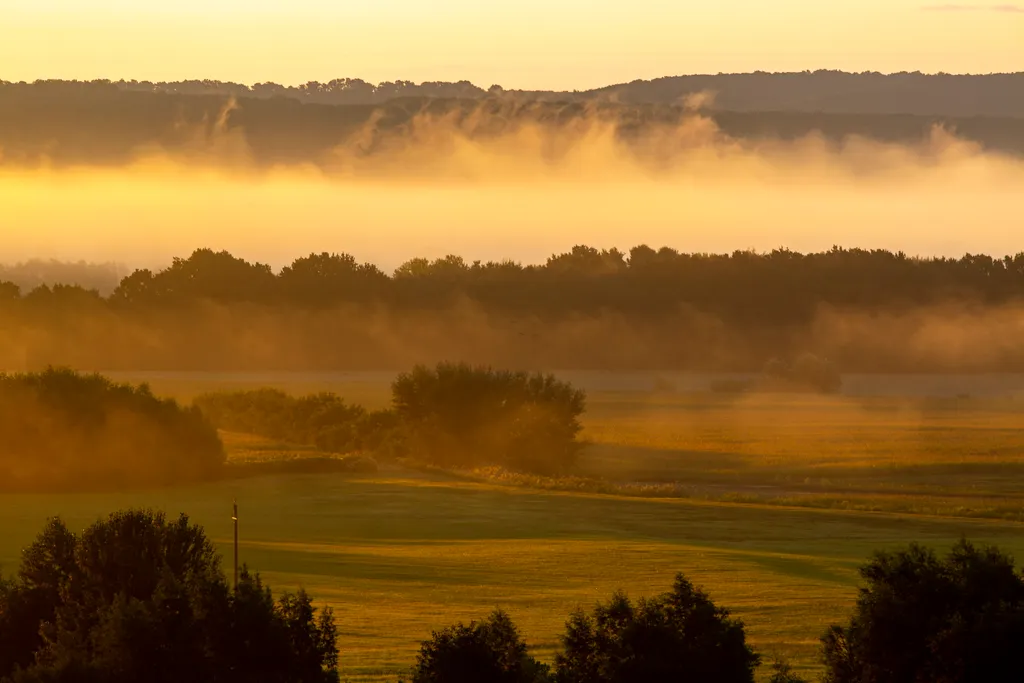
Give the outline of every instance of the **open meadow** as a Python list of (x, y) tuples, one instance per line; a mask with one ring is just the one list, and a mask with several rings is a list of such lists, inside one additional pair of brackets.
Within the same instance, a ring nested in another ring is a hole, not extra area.
[[(388, 466), (375, 475), (316, 474), (245, 478), (204, 485), (113, 494), (7, 495), (0, 497), (0, 569), (9, 572), (46, 517), (58, 513), (78, 529), (111, 509), (149, 505), (175, 513), (183, 510), (206, 527), (230, 561), (231, 498), (240, 505), (242, 560), (261, 571), (276, 590), (301, 586), (337, 610), (343, 681), (393, 680), (412, 663), (418, 643), (435, 629), (506, 607), (542, 658), (550, 659), (568, 613), (577, 605), (590, 606), (619, 587), (636, 596), (668, 590), (675, 572), (683, 572), (746, 621), (753, 644), (766, 654), (782, 653), (804, 671), (817, 670), (817, 638), (829, 623), (843, 619), (856, 596), (856, 567), (874, 551), (917, 541), (946, 548), (960, 536), (995, 543), (1024, 560), (1024, 460), (1021, 456), (1024, 381), (1017, 377), (847, 379), (846, 393), (832, 397), (714, 393), (705, 378), (558, 374), (589, 391), (584, 437), (589, 443), (573, 476), (551, 481), (485, 472), (419, 472)], [(327, 389), (374, 408), (386, 403), (391, 372), (330, 376), (130, 375), (116, 379), (150, 382), (156, 392), (187, 400), (204, 391), (273, 385), (296, 393)], [(224, 434), (232, 460), (240, 461), (302, 456), (304, 449), (237, 434)]]

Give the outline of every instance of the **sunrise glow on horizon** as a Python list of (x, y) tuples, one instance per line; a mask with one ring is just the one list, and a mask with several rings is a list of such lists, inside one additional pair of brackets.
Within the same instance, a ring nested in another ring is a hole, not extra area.
[(143, 80), (217, 79), (248, 83), (271, 81), (288, 84), (350, 76), (370, 80), (469, 80), (485, 88), (494, 82), (511, 89), (583, 89), (636, 79), (691, 73), (839, 69), (848, 71), (982, 73), (1024, 70), (1024, 6), (976, 3), (932, 4), (915, 0), (843, 0), (832, 4), (799, 0), (691, 0), (671, 4), (656, 0), (577, 0), (474, 3), (469, 0), (379, 0), (357, 3), (334, 3), (323, 0), (157, 0), (143, 4), (121, 0), (7, 0), (0, 30), (0, 80), (125, 78)]

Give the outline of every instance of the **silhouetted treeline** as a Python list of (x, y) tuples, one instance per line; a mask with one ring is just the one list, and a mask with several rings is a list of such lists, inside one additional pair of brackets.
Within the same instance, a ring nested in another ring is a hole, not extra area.
[(172, 400), (156, 398), (147, 387), (113, 383), (100, 375), (81, 375), (69, 370), (53, 369), (34, 374), (0, 375), (0, 490), (52, 490), (115, 489), (127, 486), (167, 484), (208, 479), (219, 475), (226, 456), (218, 435), (198, 409), (182, 407)]
[(312, 254), (275, 273), (268, 265), (246, 262), (227, 253), (201, 250), (161, 271), (136, 270), (107, 299), (76, 286), (43, 287), (27, 293), (0, 283), (0, 317), (6, 324), (0, 339), (0, 367), (37, 369), (52, 365), (111, 370), (388, 370), (450, 358), (494, 366), (559, 369), (761, 370), (772, 357), (790, 361), (807, 352), (829, 359), (841, 371), (967, 371), (1024, 370), (1024, 339), (1014, 322), (1024, 301), (1024, 254), (1006, 257), (916, 258), (880, 250), (838, 249), (807, 255), (779, 249), (770, 253), (695, 254), (638, 246), (626, 253), (580, 246), (534, 267), (511, 262), (471, 263), (457, 256), (411, 260), (389, 275), (346, 254)]
[[(270, 588), (244, 566), (233, 589), (225, 579), (217, 552), (203, 530), (184, 515), (170, 521), (160, 511), (128, 510), (111, 514), (77, 534), (53, 517), (23, 554), (16, 575), (0, 580), (0, 680), (4, 683), (178, 683), (185, 680), (201, 683), (333, 683), (339, 681), (338, 631), (331, 608), (317, 609), (304, 591), (274, 599)], [(825, 683), (1016, 683), (1024, 678), (1024, 661), (1017, 650), (1024, 635), (1024, 579), (1011, 557), (995, 547), (978, 546), (961, 539), (944, 558), (916, 543), (898, 551), (878, 553), (859, 569), (863, 581), (849, 623), (828, 627), (821, 639)], [(567, 619), (552, 666), (535, 659), (511, 617), (499, 609), (484, 620), (439, 629), (423, 642), (410, 674), (412, 683), (657, 683), (683, 680), (752, 683), (764, 657), (749, 646), (744, 624), (680, 573), (667, 593), (634, 601), (621, 591), (589, 610), (578, 608)], [(775, 660), (769, 683), (804, 683), (784, 661)]]
[(24, 550), (18, 574), (0, 582), (0, 679), (5, 683), (243, 683), (337, 683), (338, 677), (337, 629), (330, 609), (317, 609), (304, 591), (275, 598), (259, 576), (243, 568), (233, 591), (222, 573), (219, 555), (201, 527), (191, 523), (186, 515), (170, 521), (160, 512), (129, 510), (115, 513), (75, 534), (58, 518), (51, 519), (31, 545)]
[(359, 105), (384, 103), (392, 99), (414, 97), (418, 98), (471, 99), (485, 96), (488, 92), (467, 81), (452, 82), (432, 81), (417, 83), (406, 81), (382, 82), (375, 84), (356, 78), (339, 78), (324, 83), (312, 81), (296, 86), (288, 86), (267, 82), (249, 85), (211, 80), (198, 80), (171, 82), (127, 81), (106, 82), (102, 81), (92, 83), (109, 84), (119, 89), (134, 92), (150, 92), (187, 95), (227, 95), (236, 97), (275, 98), (285, 97), (311, 103), (337, 105)]
[(792, 111), (855, 114), (908, 114), (965, 117), (985, 116), (1002, 117), (1024, 117), (1024, 72), (982, 75), (923, 74), (918, 72), (883, 74), (876, 72), (850, 73), (833, 70), (820, 70), (789, 73), (760, 72), (741, 74), (697, 75), (669, 77), (610, 86), (591, 91), (591, 96), (613, 96), (624, 102), (667, 103), (694, 93), (715, 92), (715, 106), (722, 109), (740, 111)]
[[(357, 78), (342, 78), (323, 83), (313, 81), (293, 87), (264, 82), (252, 85), (206, 80), (173, 82), (95, 81), (88, 85), (132, 92), (265, 98), (284, 97), (317, 104), (379, 104), (397, 98), (410, 97), (471, 99), (497, 95), (528, 100), (569, 102), (611, 98), (630, 103), (675, 103), (689, 95), (714, 92), (718, 108), (740, 111), (792, 111), (860, 114), (898, 114), (1024, 117), (1024, 73), (977, 75), (923, 74), (918, 72), (885, 74), (874, 72), (851, 73), (829, 70), (786, 73), (707, 74), (665, 77), (651, 80), (640, 80), (583, 91), (534, 91), (506, 90), (495, 84), (486, 90), (467, 81), (414, 83), (409, 81), (369, 83)], [(54, 86), (60, 81), (45, 81), (40, 84)]]
[(623, 593), (617, 592), (607, 604), (598, 604), (591, 614), (579, 609), (569, 618), (553, 668), (532, 658), (509, 614), (499, 610), (482, 622), (461, 623), (436, 632), (422, 644), (410, 683), (639, 683), (662, 683), (666, 681), (714, 681), (718, 683), (754, 683), (754, 673), (762, 658), (747, 645), (743, 623), (712, 602), (708, 595), (679, 573), (670, 592), (634, 603)]
[[(825, 683), (1011, 683), (1024, 679), (1024, 661), (1017, 650), (1024, 634), (1024, 577), (1015, 569), (1013, 559), (995, 547), (978, 547), (962, 539), (945, 558), (916, 544), (895, 552), (880, 553), (859, 569), (864, 582), (849, 624), (831, 626), (821, 638)], [(763, 658), (747, 645), (744, 625), (680, 574), (670, 592), (634, 603), (621, 591), (589, 612), (579, 609), (569, 619), (551, 668), (533, 659), (509, 615), (499, 610), (484, 621), (442, 629), (422, 644), (411, 683), (474, 683), (485, 680), (506, 683), (662, 683), (666, 681), (714, 681), (718, 683), (751, 683)], [(775, 660), (767, 683), (805, 683), (784, 660)]]
[(420, 366), (398, 376), (392, 386), (392, 409), (371, 412), (327, 392), (297, 398), (273, 389), (203, 394), (194, 402), (217, 427), (300, 444), (314, 445), (320, 450), (336, 453), (366, 451), (382, 458), (411, 457), (419, 463), (445, 467), (499, 466), (513, 470), (547, 474), (561, 472), (571, 467), (583, 445), (576, 439), (582, 428), (579, 419), (585, 409), (585, 394), (551, 375), (503, 371), (463, 364), (441, 363), (432, 368)]
[[(652, 127), (679, 125), (695, 115), (691, 107), (675, 103), (675, 97), (656, 103), (625, 101), (542, 101), (492, 96), (482, 99), (434, 99), (410, 96), (374, 104), (324, 104), (313, 98), (230, 96), (211, 88), (207, 94), (139, 91), (102, 83), (44, 82), (33, 84), (0, 84), (0, 146), (5, 151), (0, 163), (9, 166), (123, 164), (146, 152), (193, 154), (207, 150), (216, 137), (231, 133), (244, 143), (246, 161), (262, 166), (303, 163), (330, 168), (340, 150), (368, 156), (403, 138), (412, 124), (431, 117), (471, 138), (495, 136), (529, 123), (570, 129), (574, 123), (599, 121), (613, 125), (625, 143)], [(937, 123), (988, 149), (1024, 155), (1024, 108), (989, 107), (990, 111), (943, 111), (886, 109), (881, 113), (871, 110), (834, 108), (787, 111), (784, 105), (755, 108), (728, 105), (727, 97), (719, 110), (706, 111), (723, 135), (738, 140), (794, 139), (817, 133), (835, 144), (855, 135), (886, 142), (916, 144), (926, 141)], [(1008, 88), (1004, 97), (1021, 98)]]
[[(200, 249), (160, 271), (137, 270), (124, 278), (108, 298), (91, 297), (115, 310), (181, 305), (196, 301), (283, 305), (310, 309), (342, 303), (372, 303), (407, 308), (443, 308), (466, 297), (489, 308), (544, 316), (607, 311), (667, 313), (685, 304), (737, 321), (802, 321), (819, 305), (863, 307), (918, 306), (960, 300), (984, 305), (1024, 300), (1024, 252), (1000, 258), (968, 254), (960, 258), (914, 257), (882, 250), (832, 248), (828, 251), (804, 254), (783, 249), (766, 252), (737, 251), (730, 254), (684, 253), (665, 246), (657, 250), (642, 244), (626, 252), (578, 245), (540, 265), (524, 265), (515, 261), (471, 262), (455, 255), (435, 259), (413, 258), (388, 275), (372, 263), (360, 263), (349, 254), (321, 253), (299, 258), (276, 273), (267, 264), (251, 263), (223, 251)], [(23, 292), (8, 288), (8, 302), (28, 308), (61, 305), (66, 298), (84, 296), (81, 287), (55, 287)]]
[(88, 290), (95, 290), (106, 296), (114, 291), (127, 272), (127, 268), (111, 263), (68, 262), (55, 260), (32, 259), (24, 262), (8, 264), (0, 264), (0, 282), (14, 284), (24, 291), (30, 291), (44, 285), (51, 286), (59, 284), (68, 285), (75, 285)]

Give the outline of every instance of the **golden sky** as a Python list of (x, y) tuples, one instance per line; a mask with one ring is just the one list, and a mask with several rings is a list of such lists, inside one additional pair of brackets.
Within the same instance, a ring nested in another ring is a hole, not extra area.
[(508, 88), (581, 89), (642, 78), (689, 73), (818, 69), (975, 73), (1024, 70), (1024, 5), (983, 3), (929, 4), (929, 0), (514, 0), (55, 0), (0, 0), (0, 80), (31, 80), (42, 78), (171, 80), (209, 78), (250, 83), (268, 80), (288, 84), (355, 76), (370, 80), (470, 80), (485, 87), (496, 82)]

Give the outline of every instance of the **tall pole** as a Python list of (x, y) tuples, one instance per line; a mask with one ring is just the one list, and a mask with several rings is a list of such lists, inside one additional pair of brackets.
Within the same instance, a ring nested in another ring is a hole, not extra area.
[(238, 510), (237, 501), (236, 498), (233, 502), (233, 516), (232, 516), (234, 532), (234, 588), (237, 592), (239, 575), (238, 564)]

